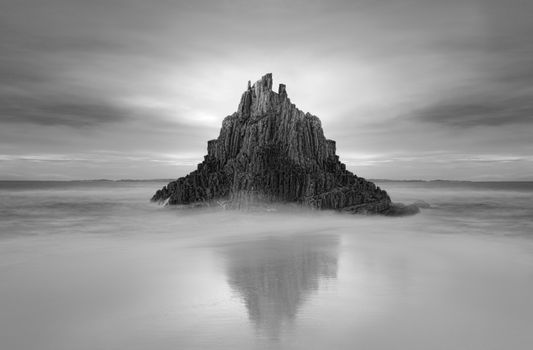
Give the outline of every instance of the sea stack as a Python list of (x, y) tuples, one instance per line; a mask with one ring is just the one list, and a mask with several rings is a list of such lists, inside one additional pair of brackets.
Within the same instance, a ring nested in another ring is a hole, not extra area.
[(340, 210), (355, 213), (391, 213), (393, 206), (387, 193), (372, 183), (348, 171), (337, 155), (335, 141), (326, 139), (318, 117), (301, 111), (289, 100), (285, 84), (280, 84), (277, 92), (272, 91), (272, 74), (267, 74), (252, 85), (248, 82), (247, 90), (242, 95), (237, 111), (223, 120), (219, 138), (207, 142), (208, 153), (195, 171), (170, 183), (155, 193), (151, 200), (170, 205), (221, 205), (233, 208), (245, 208), (266, 203), (293, 203), (310, 208)]

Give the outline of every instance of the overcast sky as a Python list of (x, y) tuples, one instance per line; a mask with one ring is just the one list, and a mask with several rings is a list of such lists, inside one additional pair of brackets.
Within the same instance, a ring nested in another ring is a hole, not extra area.
[(369, 178), (414, 179), (533, 180), (533, 6), (531, 0), (364, 0), (360, 1), (218, 0), (171, 1), (167, 0), (0, 0), (0, 179), (176, 178), (185, 174), (204, 158), (207, 140), (216, 138), (223, 118), (235, 111), (248, 80), (257, 81), (264, 73), (273, 72), (275, 85), (285, 82), (290, 99), (301, 109), (321, 118), (326, 137), (337, 140), (338, 155), (357, 175)]

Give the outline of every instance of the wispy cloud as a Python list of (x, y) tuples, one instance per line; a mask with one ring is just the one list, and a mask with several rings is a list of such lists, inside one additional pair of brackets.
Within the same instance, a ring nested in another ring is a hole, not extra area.
[(443, 101), (412, 112), (413, 116), (421, 121), (425, 121), (452, 127), (461, 127), (498, 126), (516, 124), (523, 124), (528, 125), (533, 124), (533, 93), (532, 96), (516, 97), (506, 99), (499, 97), (490, 98), (488, 97), (484, 100), (462, 96), (450, 101)]
[(109, 104), (102, 100), (98, 101), (77, 101), (68, 100), (65, 95), (65, 98), (54, 100), (42, 100), (34, 98), (25, 98), (5, 97), (0, 100), (0, 123), (29, 123), (47, 126), (54, 126), (61, 125), (73, 127), (80, 127), (93, 126), (101, 124), (123, 121), (128, 118), (128, 111), (116, 106)]

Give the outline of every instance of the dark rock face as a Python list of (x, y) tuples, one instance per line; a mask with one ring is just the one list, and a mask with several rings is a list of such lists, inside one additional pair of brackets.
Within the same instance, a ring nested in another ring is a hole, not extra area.
[(243, 94), (237, 112), (225, 118), (218, 139), (208, 141), (208, 154), (195, 171), (168, 184), (152, 196), (152, 201), (165, 202), (171, 205), (203, 203), (207, 205), (216, 201), (222, 201), (231, 207), (238, 208), (265, 202), (295, 203), (314, 208), (343, 210), (355, 213), (386, 213), (391, 207), (391, 200), (385, 191), (348, 171), (337, 155), (335, 141), (327, 140), (324, 136), (320, 121), (317, 117), (297, 109), (287, 96), (286, 85), (280, 84), (278, 93), (272, 91), (272, 74), (267, 74), (254, 84), (250, 85)]

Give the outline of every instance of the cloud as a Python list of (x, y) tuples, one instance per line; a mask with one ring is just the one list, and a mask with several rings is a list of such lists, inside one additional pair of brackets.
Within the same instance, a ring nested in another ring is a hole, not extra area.
[(26, 123), (49, 126), (88, 127), (107, 123), (120, 122), (128, 118), (128, 112), (103, 100), (97, 101), (84, 101), (78, 98), (79, 101), (68, 99), (64, 97), (57, 97), (54, 99), (49, 99), (25, 97), (15, 97), (12, 96), (0, 98), (0, 123)]
[(0, 162), (16, 162), (20, 161), (35, 162), (77, 162), (100, 163), (111, 163), (115, 164), (119, 162), (140, 162), (149, 163), (149, 162), (180, 166), (195, 166), (202, 160), (202, 155), (182, 154), (173, 154), (126, 152), (111, 152), (105, 151), (103, 152), (84, 153), (62, 154), (51, 154), (47, 153), (35, 154), (20, 154), (16, 155), (6, 154), (0, 154)]
[(504, 99), (495, 98), (478, 101), (464, 97), (459, 97), (455, 100), (443, 101), (437, 103), (415, 111), (412, 113), (413, 117), (421, 121), (434, 123), (450, 127), (483, 127), (481, 126), (494, 127), (514, 124), (533, 125), (533, 96), (531, 97), (519, 97)]

